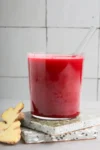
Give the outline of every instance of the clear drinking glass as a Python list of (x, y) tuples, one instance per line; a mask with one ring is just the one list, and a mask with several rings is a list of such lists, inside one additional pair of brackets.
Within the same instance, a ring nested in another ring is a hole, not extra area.
[(73, 118), (77, 117), (79, 115), (80, 111), (80, 95), (82, 79), (82, 74), (84, 57), (79, 55), (65, 55), (45, 54), (28, 54), (28, 60), (29, 80), (30, 91), (31, 107), (31, 112), (32, 116), (39, 118), (46, 119), (57, 120), (55, 119)]

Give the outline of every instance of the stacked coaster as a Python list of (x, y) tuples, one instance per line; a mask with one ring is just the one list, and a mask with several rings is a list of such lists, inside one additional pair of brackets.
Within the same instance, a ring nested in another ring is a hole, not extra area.
[(65, 141), (82, 140), (90, 139), (94, 139), (96, 138), (98, 134), (96, 126), (100, 125), (100, 116), (96, 115), (81, 115), (74, 119), (65, 120), (55, 121), (51, 121), (38, 119), (31, 117), (30, 111), (25, 113), (25, 118), (22, 122), (22, 138), (24, 139), (25, 143), (39, 143), (48, 142)]

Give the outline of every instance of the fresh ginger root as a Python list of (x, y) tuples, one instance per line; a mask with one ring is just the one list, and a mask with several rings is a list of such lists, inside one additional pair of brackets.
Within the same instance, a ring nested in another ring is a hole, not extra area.
[(20, 121), (16, 121), (12, 123), (10, 127), (0, 134), (0, 142), (11, 144), (15, 144), (20, 140), (21, 136), (21, 130), (20, 125)]
[(17, 121), (17, 118), (19, 118), (20, 113), (23, 108), (24, 108), (24, 104), (23, 103), (19, 103), (15, 108), (10, 108), (5, 111), (2, 115), (3, 122), (0, 122), (0, 130), (4, 130), (8, 128), (16, 119)]
[(11, 144), (15, 144), (19, 141), (21, 137), (20, 132), (21, 134), (20, 123), (20, 119), (21, 121), (24, 117), (24, 114), (20, 111), (24, 108), (24, 104), (23, 103), (19, 103), (15, 108), (10, 108), (5, 111), (2, 115), (2, 120), (4, 121), (0, 122), (0, 142)]

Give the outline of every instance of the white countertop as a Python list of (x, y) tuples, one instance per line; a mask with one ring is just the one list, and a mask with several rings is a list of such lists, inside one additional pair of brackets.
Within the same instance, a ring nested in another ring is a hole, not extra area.
[[(98, 150), (100, 150), (100, 133), (98, 136), (98, 139), (94, 140), (81, 141), (65, 142), (54, 143), (38, 144), (24, 144), (23, 140), (22, 142), (21, 140), (18, 144), (12, 146), (10, 145), (1, 144), (0, 142), (0, 149), (5, 150), (33, 150), (31, 149), (38, 150), (57, 150), (55, 149), (60, 150), (75, 150), (73, 149), (80, 150), (95, 150), (93, 149)], [(83, 110), (87, 113), (91, 113), (91, 112), (95, 114), (100, 113), (100, 102), (85, 102), (87, 101), (83, 102), (81, 106), (82, 106), (81, 108), (82, 112)], [(14, 101), (9, 102), (8, 101), (10, 100), (0, 100), (0, 113), (4, 110), (10, 106), (11, 106), (12, 102), (13, 102), (13, 107), (16, 103), (17, 104), (18, 101), (12, 100)], [(25, 101), (24, 102), (24, 103), (26, 107), (25, 106), (25, 111), (29, 110), (30, 104), (29, 106), (29, 101), (27, 100)]]

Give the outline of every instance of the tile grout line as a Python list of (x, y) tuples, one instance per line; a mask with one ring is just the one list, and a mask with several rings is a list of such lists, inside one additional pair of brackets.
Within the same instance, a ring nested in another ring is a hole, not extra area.
[(100, 29), (99, 31), (98, 35), (99, 33), (98, 38), (98, 59), (97, 57), (98, 61), (97, 72), (97, 101), (99, 101), (99, 79), (100, 81), (99, 74), (99, 58), (100, 54), (99, 49), (100, 51)]
[(47, 0), (45, 0), (45, 27), (47, 27)]
[(0, 78), (4, 78), (13, 79), (24, 79), (29, 77), (27, 76), (0, 76)]
[[(98, 35), (98, 55), (97, 60), (98, 58), (97, 63), (98, 61), (97, 68), (97, 101), (99, 101), (99, 58), (100, 52), (99, 54), (100, 46), (100, 30), (98, 31), (99, 32)], [(98, 5), (98, 9), (99, 13), (98, 11), (99, 15), (99, 27), (100, 25), (100, 7)], [(100, 26), (99, 28), (100, 29)]]
[(47, 52), (47, 47), (48, 41), (48, 37), (47, 24), (47, 0), (45, 0), (45, 22), (46, 34), (46, 54)]
[[(0, 78), (24, 78), (22, 79), (27, 78), (28, 78), (28, 76), (0, 76)], [(90, 77), (91, 78), (87, 77), (84, 77), (83, 80), (85, 79), (88, 80), (98, 80), (96, 79), (100, 80), (100, 78), (96, 78)]]
[(26, 28), (24, 29), (29, 28), (45, 28), (45, 26), (0, 26), (0, 28), (19, 28), (17, 29)]
[(97, 66), (97, 101), (99, 101), (99, 78), (100, 80), (99, 75), (99, 55), (100, 43), (100, 31), (97, 32), (99, 32), (98, 35), (98, 55), (97, 60), (98, 58), (97, 63), (98, 61)]
[[(29, 28), (33, 28), (31, 29), (36, 28), (52, 28), (57, 29), (55, 28), (68, 29), (88, 29), (91, 27), (68, 27), (70, 26), (66, 27), (62, 27), (64, 26), (59, 27), (57, 26), (53, 26), (51, 27), (47, 26), (47, 0), (45, 0), (46, 2), (45, 15), (45, 26), (0, 26), (0, 28), (13, 28), (17, 29), (26, 28), (24, 29)], [(100, 29), (100, 27), (95, 27), (98, 29)]]
[[(77, 27), (71, 26), (73, 27), (68, 26), (64, 27), (66, 26), (59, 26), (61, 27), (57, 26), (51, 26), (53, 27), (48, 26), (48, 28), (63, 28), (68, 29), (66, 28), (71, 29), (90, 29), (90, 25), (89, 27)], [(95, 27), (98, 29), (100, 29), (100, 27)]]

